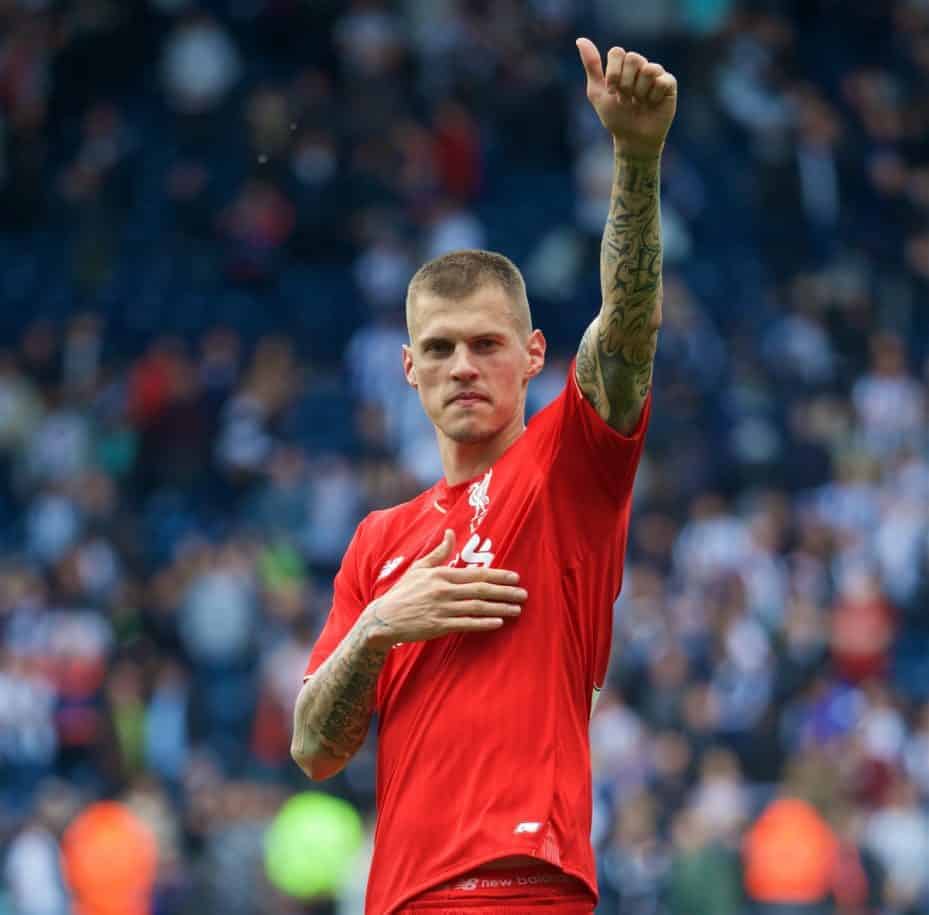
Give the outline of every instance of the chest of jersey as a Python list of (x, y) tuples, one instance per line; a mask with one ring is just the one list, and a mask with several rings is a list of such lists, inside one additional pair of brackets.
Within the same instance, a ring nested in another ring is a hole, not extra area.
[(407, 528), (391, 538), (372, 573), (371, 600), (387, 592), (418, 558), (436, 548), (448, 528), (456, 534), (454, 551), (449, 566), (493, 567), (516, 571), (529, 595), (519, 619), (511, 619), (495, 632), (449, 635), (429, 642), (396, 645), (379, 682), (378, 704), (382, 713), (411, 703), (419, 705), (425, 695), (457, 704), (459, 719), (481, 719), (487, 716), (495, 690), (525, 691), (527, 701), (543, 687), (537, 680), (564, 675), (583, 697), (591, 694), (597, 625), (588, 602), (572, 591), (578, 580), (571, 556), (560, 555), (559, 532), (570, 520), (561, 518), (545, 474), (515, 451), (461, 490), (422, 506)]
[[(533, 532), (540, 533), (543, 526), (544, 483), (529, 466), (521, 479), (514, 481), (507, 468), (498, 466), (488, 470), (480, 479), (440, 502), (438, 498), (430, 499), (404, 529), (391, 534), (383, 545), (383, 552), (374, 570), (374, 580), (370, 583), (372, 599), (380, 596), (392, 587), (417, 559), (427, 554), (437, 546), (448, 528), (455, 533), (454, 554), (447, 564), (453, 567), (490, 567), (511, 569), (525, 575), (530, 551), (519, 546)], [(505, 556), (510, 564), (500, 565)]]

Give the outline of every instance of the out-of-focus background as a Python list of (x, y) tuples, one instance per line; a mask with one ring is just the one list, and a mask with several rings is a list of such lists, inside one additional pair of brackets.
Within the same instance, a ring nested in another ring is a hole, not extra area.
[[(929, 7), (925, 0), (341, 0), (0, 0), (0, 911), (5, 915), (359, 912), (367, 863), (363, 848), (336, 900), (297, 901), (265, 877), (263, 842), (286, 797), (310, 789), (343, 798), (371, 825), (375, 740), (332, 782), (312, 786), (288, 759), (291, 709), (344, 546), (364, 513), (409, 498), (441, 474), (431, 431), (400, 371), (404, 285), (421, 261), (453, 248), (493, 247), (524, 268), (536, 322), (549, 338), (549, 367), (530, 389), (532, 412), (556, 395), (583, 328), (599, 307), (598, 246), (611, 186), (611, 146), (585, 99), (576, 35), (645, 52), (678, 75), (682, 97), (664, 161), (665, 306), (647, 451), (638, 478), (624, 589), (616, 608), (612, 672), (591, 725), (602, 914), (733, 915), (748, 911), (929, 912)], [(320, 847), (334, 847), (330, 826), (310, 825)]]

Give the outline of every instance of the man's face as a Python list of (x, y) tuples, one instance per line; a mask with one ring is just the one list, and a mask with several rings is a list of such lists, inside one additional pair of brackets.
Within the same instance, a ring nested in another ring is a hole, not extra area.
[(418, 390), (425, 410), (430, 419), (449, 439), (461, 443), (475, 443), (489, 440), (513, 425), (514, 421), (522, 422), (526, 389), (529, 379), (538, 373), (544, 364), (545, 340), (538, 329), (524, 339), (517, 329), (506, 294), (498, 285), (487, 284), (465, 299), (451, 301), (423, 292), (417, 295), (411, 345), (403, 348), (404, 368), (408, 382)]

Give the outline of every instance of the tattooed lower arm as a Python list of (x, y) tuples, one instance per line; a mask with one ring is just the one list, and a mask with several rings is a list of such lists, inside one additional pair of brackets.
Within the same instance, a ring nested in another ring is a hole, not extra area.
[(651, 384), (652, 369), (661, 317), (662, 259), (659, 194), (660, 180), (660, 158), (629, 158), (617, 147), (610, 209), (602, 240), (600, 265), (603, 302), (600, 313), (585, 335), (578, 356), (578, 381), (584, 393), (608, 422), (620, 431), (628, 432), (635, 426)]
[[(339, 768), (360, 748), (368, 731), (377, 679), (391, 647), (374, 638), (381, 625), (374, 615), (363, 614), (332, 654), (304, 685), (295, 705), (292, 757), (313, 777), (317, 777), (314, 761), (321, 757), (331, 761), (341, 761)], [(338, 769), (321, 774), (324, 778)]]

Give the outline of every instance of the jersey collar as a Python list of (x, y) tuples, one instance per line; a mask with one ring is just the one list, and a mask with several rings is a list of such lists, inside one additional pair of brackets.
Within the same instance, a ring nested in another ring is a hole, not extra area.
[(447, 514), (454, 506), (460, 497), (465, 494), (468, 488), (483, 477), (486, 471), (482, 471), (471, 478), (455, 485), (449, 485), (443, 477), (433, 488), (433, 499), (432, 504), (433, 508), (443, 514)]

